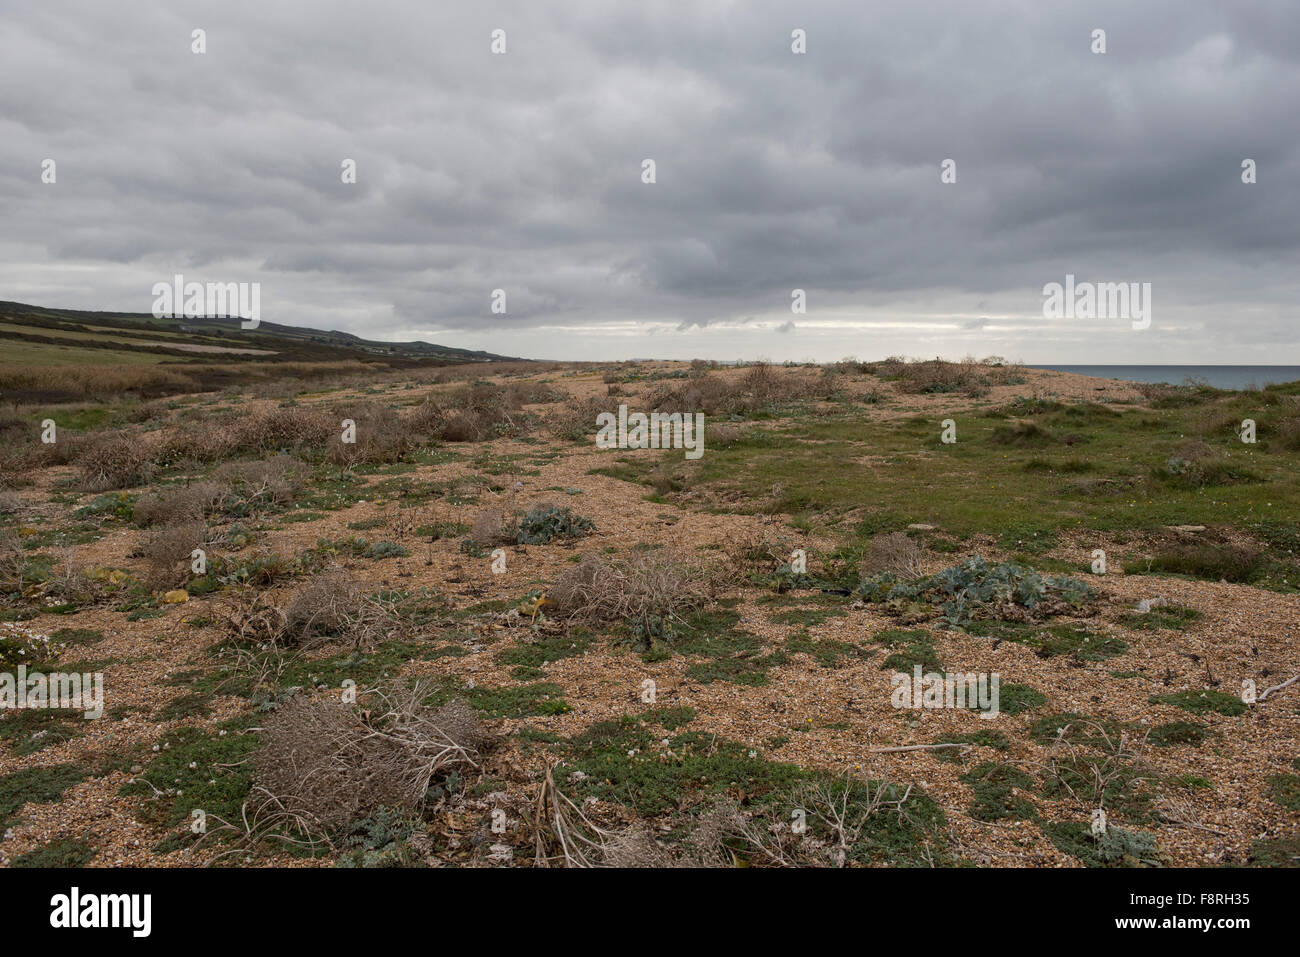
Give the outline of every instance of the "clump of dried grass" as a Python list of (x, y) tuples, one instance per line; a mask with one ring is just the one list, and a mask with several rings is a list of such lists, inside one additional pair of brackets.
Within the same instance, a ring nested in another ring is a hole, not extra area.
[(241, 499), (255, 507), (261, 504), (287, 505), (291, 503), (295, 495), (306, 483), (308, 476), (307, 466), (299, 459), (288, 454), (279, 454), (268, 459), (248, 462), (228, 462), (218, 467), (211, 476), (214, 481), (228, 484), (233, 489), (238, 491)]
[(20, 592), (32, 582), (27, 573), (26, 556), (19, 536), (13, 529), (0, 527), (0, 592)]
[(463, 387), (446, 395), (443, 400), (450, 411), (445, 420), (442, 435), (448, 441), (477, 442), (504, 435), (518, 434), (527, 419), (522, 409), (524, 400), (532, 401), (539, 398), (518, 386), (504, 387), (490, 382), (480, 382)]
[(238, 646), (276, 646), (285, 627), (285, 613), (267, 593), (248, 588), (235, 593), (226, 601), (225, 622), (234, 644)]
[(713, 576), (708, 569), (691, 567), (671, 555), (657, 551), (633, 552), (626, 559), (610, 560), (595, 554), (586, 554), (579, 563), (566, 569), (546, 595), (557, 616), (589, 624), (623, 622), (649, 633), (660, 623), (676, 620), (711, 601)]
[(752, 405), (757, 408), (761, 408), (769, 404), (776, 396), (780, 387), (779, 376), (775, 369), (767, 362), (759, 361), (747, 367), (740, 380), (740, 387), (748, 393)]
[(473, 410), (459, 410), (450, 414), (444, 423), (443, 436), (447, 441), (456, 442), (477, 442), (489, 438), (491, 422), (483, 415)]
[(284, 406), (257, 412), (234, 423), (230, 443), (231, 451), (276, 452), (322, 446), (329, 438), (341, 435), (341, 422), (323, 411), (295, 406)]
[(470, 534), (471, 539), (480, 546), (514, 544), (518, 533), (518, 523), (510, 518), (506, 513), (499, 509), (485, 509), (478, 512), (474, 519)]
[(300, 810), (329, 829), (363, 818), (381, 808), (403, 808), (422, 814), (430, 788), (454, 771), (462, 775), (479, 767), (482, 752), (492, 740), (469, 706), (456, 700), (438, 709), (422, 704), (432, 689), (425, 683), (417, 682), (409, 685), (395, 684), (369, 692), (364, 708), (329, 697), (315, 700), (291, 699), (265, 722), (263, 736), (266, 743), (252, 760), (257, 781), (287, 806)]
[(889, 572), (904, 580), (911, 580), (921, 576), (923, 551), (909, 536), (900, 531), (875, 536), (870, 542), (862, 561), (862, 572), (867, 575), (873, 575)]
[(80, 445), (76, 453), (76, 463), (81, 470), (80, 484), (86, 491), (99, 492), (147, 484), (151, 479), (153, 468), (150, 443), (141, 436), (123, 432), (114, 432), (88, 440)]
[(133, 507), (133, 518), (137, 524), (146, 527), (157, 525), (185, 524), (201, 520), (218, 506), (227, 491), (226, 487), (219, 483), (211, 481), (201, 481), (160, 492), (151, 492), (141, 495)]
[[(379, 402), (369, 401), (336, 406), (334, 411), (340, 424), (338, 433), (330, 438), (327, 457), (334, 463), (346, 466), (400, 461), (413, 447), (413, 437), (408, 424), (399, 418), (393, 409)], [(355, 424), (355, 441), (347, 443), (342, 441), (342, 423), (346, 418)]]
[(207, 526), (200, 520), (177, 524), (170, 524), (153, 533), (141, 548), (141, 553), (148, 563), (146, 582), (153, 589), (170, 588), (181, 584), (188, 576), (188, 566), (194, 549), (204, 547)]
[[(601, 413), (613, 411), (607, 398), (592, 397), (585, 399), (570, 398), (556, 409), (546, 418), (546, 426), (554, 437), (575, 441), (593, 439), (597, 430), (596, 419)], [(608, 394), (613, 397), (619, 393), (612, 391)]]
[(275, 637), (280, 645), (307, 648), (330, 642), (342, 643), (357, 647), (370, 647), (397, 624), (387, 607), (377, 599), (366, 594), (358, 583), (344, 572), (335, 570), (322, 573), (299, 588), (284, 607), (282, 624)]
[(717, 376), (705, 375), (675, 386), (665, 385), (650, 393), (647, 401), (653, 412), (693, 414), (699, 412), (708, 414), (743, 411), (749, 407), (741, 387), (732, 384)]
[(273, 507), (289, 505), (307, 480), (307, 468), (300, 460), (290, 455), (277, 455), (265, 460), (246, 462), (227, 462), (215, 469), (210, 478), (158, 492), (144, 493), (135, 503), (133, 517), (140, 526), (165, 525), (197, 521), (211, 515), (233, 512), (235, 517), (241, 517)]
[(448, 411), (436, 397), (430, 396), (404, 416), (403, 422), (414, 435), (429, 440), (442, 439), (444, 436)]

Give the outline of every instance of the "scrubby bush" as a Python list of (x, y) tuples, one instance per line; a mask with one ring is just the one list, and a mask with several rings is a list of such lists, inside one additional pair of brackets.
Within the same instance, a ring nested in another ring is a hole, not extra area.
[(906, 533), (895, 532), (876, 536), (869, 543), (861, 564), (862, 570), (868, 575), (891, 573), (901, 580), (906, 581), (920, 577), (922, 550)]
[(575, 441), (586, 439), (593, 440), (597, 429), (596, 422), (599, 415), (605, 412), (612, 412), (611, 403), (606, 399), (593, 397), (584, 400), (570, 399), (549, 415), (546, 420), (546, 425), (551, 434), (559, 438)]
[(519, 533), (519, 525), (499, 509), (486, 509), (479, 512), (475, 517), (470, 535), (473, 542), (480, 547), (515, 543)]
[(341, 404), (334, 407), (334, 414), (340, 424), (347, 419), (355, 424), (354, 442), (342, 442), (341, 424), (339, 433), (330, 437), (327, 445), (329, 461), (339, 465), (350, 466), (400, 461), (414, 446), (414, 437), (407, 422), (402, 421), (393, 409), (381, 403), (372, 401)]
[(366, 707), (342, 703), (335, 695), (316, 700), (292, 699), (265, 720), (264, 745), (253, 758), (256, 780), (287, 807), (312, 818), (327, 830), (342, 827), (386, 809), (405, 809), (419, 816), (425, 809), (431, 793), (451, 775), (476, 771), (481, 753), (492, 741), (470, 707), (456, 700), (438, 709), (422, 704), (431, 689), (418, 683), (409, 686), (393, 685), (376, 691)]
[(610, 560), (595, 554), (585, 554), (579, 563), (565, 570), (547, 593), (547, 601), (555, 616), (587, 624), (598, 625), (620, 622), (644, 634), (660, 634), (671, 631), (672, 622), (681, 622), (684, 615), (703, 606), (710, 599), (709, 574), (670, 555), (655, 551), (643, 551), (620, 560)]
[(231, 445), (234, 452), (271, 452), (292, 451), (321, 446), (330, 438), (337, 439), (341, 431), (340, 421), (321, 410), (292, 406), (264, 410), (235, 421)]
[(141, 552), (148, 562), (147, 583), (153, 589), (171, 588), (181, 584), (188, 576), (192, 552), (205, 544), (206, 528), (202, 520), (176, 524), (171, 524), (153, 533), (141, 548)]
[(381, 604), (367, 595), (356, 581), (341, 571), (331, 571), (319, 575), (298, 589), (284, 608), (282, 622), (275, 637), (280, 644), (296, 647), (310, 647), (332, 641), (359, 647), (370, 646), (385, 635), (387, 627), (395, 624)]
[(113, 432), (88, 441), (81, 445), (76, 455), (76, 463), (81, 470), (80, 483), (85, 490), (96, 492), (148, 484), (151, 478), (153, 466), (150, 445), (139, 436), (121, 432)]

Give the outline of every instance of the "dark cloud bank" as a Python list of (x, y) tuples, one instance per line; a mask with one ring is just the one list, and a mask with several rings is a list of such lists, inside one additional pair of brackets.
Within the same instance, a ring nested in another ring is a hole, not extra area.
[[(1300, 362), (1296, 341), (1300, 147), (1300, 6), (1292, 2), (939, 3), (521, 3), (86, 2), (0, 5), (0, 297), (68, 307), (149, 310), (151, 285), (178, 272), (198, 281), (260, 281), (264, 319), (547, 357), (772, 357), (1000, 354), (1036, 361)], [(1136, 331), (1126, 319), (1044, 319), (1042, 287), (1069, 274), (1083, 281), (1152, 283), (1152, 325)], [(807, 314), (790, 313), (793, 288), (807, 290)], [(491, 314), (492, 290), (506, 290), (507, 314)], [(357, 161), (357, 183), (340, 182), (344, 158)], [(807, 54), (791, 53), (793, 29), (806, 30)], [(193, 29), (206, 30), (207, 53), (190, 52)], [(43, 159), (57, 161), (57, 183), (41, 183)], [(1242, 184), (1241, 162), (1255, 160), (1258, 183)], [(505, 30), (506, 54), (490, 52), (492, 30)], [(943, 160), (956, 161), (956, 183), (940, 182)], [(655, 160), (657, 182), (642, 183), (643, 159)], [(1096, 28), (1106, 30), (1106, 54), (1091, 52)]]

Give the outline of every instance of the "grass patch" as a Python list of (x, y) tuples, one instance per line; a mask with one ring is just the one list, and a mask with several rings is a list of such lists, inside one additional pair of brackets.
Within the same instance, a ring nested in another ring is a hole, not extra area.
[(965, 628), (970, 634), (1007, 640), (1022, 644), (1033, 649), (1038, 656), (1045, 658), (1069, 656), (1079, 661), (1101, 661), (1118, 656), (1128, 650), (1128, 644), (1116, 637), (1099, 635), (1080, 625), (1064, 624), (1045, 626), (1028, 623), (986, 620), (972, 622)]
[(1153, 728), (1148, 736), (1148, 741), (1158, 747), (1171, 747), (1185, 745), (1198, 746), (1204, 742), (1208, 735), (1208, 729), (1201, 725), (1190, 722), (1173, 722), (1159, 725)]
[(51, 803), (59, 801), (67, 789), (85, 780), (89, 774), (85, 769), (77, 765), (65, 763), (46, 767), (35, 767), (22, 770), (0, 777), (0, 827), (7, 825), (11, 817), (26, 803)]
[(83, 841), (72, 839), (57, 839), (13, 859), (10, 866), (17, 868), (84, 868), (94, 857), (96, 852), (94, 848)]
[(1010, 765), (994, 762), (983, 762), (963, 775), (959, 779), (970, 786), (975, 794), (969, 813), (974, 819), (988, 822), (1003, 820), (1032, 820), (1038, 816), (1034, 805), (1017, 792), (1029, 792), (1035, 783), (1030, 775)]
[(1226, 716), (1238, 716), (1245, 713), (1248, 708), (1239, 697), (1212, 690), (1196, 690), (1193, 689), (1164, 695), (1150, 696), (1150, 703), (1161, 703), (1173, 705), (1198, 715), (1202, 715), (1213, 712)]

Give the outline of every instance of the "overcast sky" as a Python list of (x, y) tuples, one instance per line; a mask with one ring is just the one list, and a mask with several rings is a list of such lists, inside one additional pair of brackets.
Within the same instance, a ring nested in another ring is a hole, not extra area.
[[(1294, 0), (1054, 2), (619, 2), (600, 0), (420, 2), (0, 0), (0, 298), (74, 308), (150, 311), (153, 284), (180, 273), (193, 282), (260, 282), (264, 320), (548, 358), (808, 358), (999, 355), (1035, 362), (1300, 363), (1300, 4)], [(1122, 319), (1043, 318), (1044, 284), (1077, 281), (1151, 283), (1150, 328)], [(491, 313), (493, 289), (506, 290), (506, 315)], [(807, 313), (791, 313), (794, 288), (806, 289)], [(1242, 160), (1255, 160), (1258, 183), (1242, 183)], [(342, 183), (341, 162), (356, 160), (357, 183)], [(193, 30), (206, 30), (206, 54), (192, 53)], [(792, 53), (793, 30), (806, 30), (806, 54)], [(44, 159), (56, 160), (56, 183), (41, 182)], [(956, 183), (940, 182), (943, 160), (955, 161)], [(1092, 53), (1094, 29), (1105, 29), (1105, 54)], [(491, 52), (495, 29), (505, 30), (506, 53)], [(656, 183), (643, 183), (643, 160), (654, 159)]]

